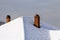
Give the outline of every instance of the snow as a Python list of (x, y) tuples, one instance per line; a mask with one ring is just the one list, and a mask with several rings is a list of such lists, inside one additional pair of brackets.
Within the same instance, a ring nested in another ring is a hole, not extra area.
[(50, 38), (50, 40), (60, 40), (60, 30), (49, 30)]
[(1, 26), (0, 27), (0, 40), (51, 40), (51, 36), (52, 32), (51, 31), (55, 32), (53, 31), (56, 30), (60, 30), (59, 28), (55, 27), (52, 25), (50, 25), (46, 23), (41, 21), (40, 24), (41, 22), (40, 26), (41, 24), (41, 28), (38, 28), (33, 25), (34, 21), (34, 18), (32, 17), (20, 17), (16, 19), (11, 21), (11, 22), (5, 24)]
[(53, 26), (46, 23), (43, 23), (42, 20), (40, 26), (41, 24), (41, 28), (35, 28), (37, 27), (33, 26), (34, 18), (32, 17), (23, 17), (24, 24), (25, 36), (25, 40), (50, 40), (50, 35), (49, 30), (59, 30), (59, 28)]
[(24, 29), (23, 22), (23, 18), (21, 17), (18, 18), (12, 21), (1, 26), (0, 27), (0, 40), (24, 40)]

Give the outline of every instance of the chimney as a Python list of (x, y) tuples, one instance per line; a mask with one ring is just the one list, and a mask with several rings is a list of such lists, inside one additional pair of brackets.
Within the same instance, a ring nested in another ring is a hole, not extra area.
[(34, 17), (34, 26), (38, 28), (40, 28), (40, 17), (37, 13)]

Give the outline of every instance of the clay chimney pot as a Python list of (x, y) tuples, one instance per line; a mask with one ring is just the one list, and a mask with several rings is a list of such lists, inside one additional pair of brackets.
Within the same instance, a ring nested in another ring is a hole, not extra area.
[(34, 17), (34, 26), (37, 26), (35, 27), (40, 28), (40, 17), (37, 13)]

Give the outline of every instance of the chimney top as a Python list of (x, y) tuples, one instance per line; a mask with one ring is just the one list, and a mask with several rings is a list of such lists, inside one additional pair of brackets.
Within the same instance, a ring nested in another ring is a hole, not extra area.
[(40, 17), (37, 13), (34, 17), (34, 26), (38, 28), (40, 28)]

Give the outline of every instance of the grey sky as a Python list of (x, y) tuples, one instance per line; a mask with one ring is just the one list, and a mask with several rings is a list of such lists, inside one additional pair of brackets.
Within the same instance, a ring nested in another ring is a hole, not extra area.
[(11, 15), (12, 17), (12, 19), (14, 19), (21, 16), (33, 16), (37, 13), (41, 16), (41, 20), (48, 23), (56, 26), (60, 26), (60, 0), (0, 0), (0, 21), (5, 21), (6, 14), (7, 15)]

